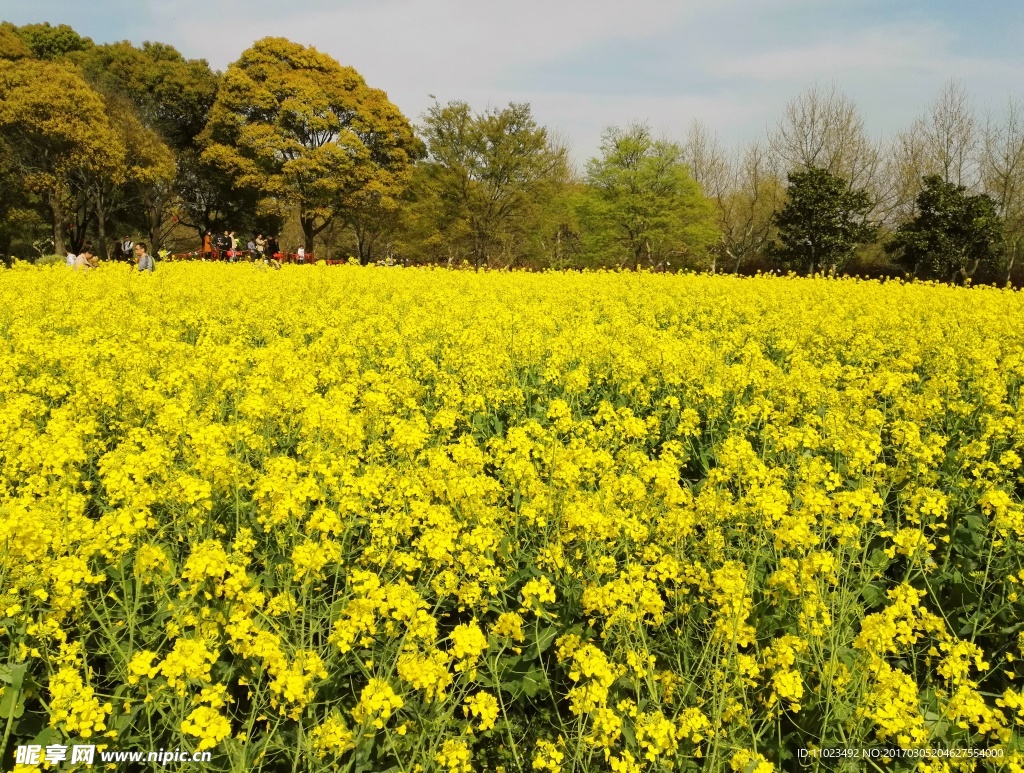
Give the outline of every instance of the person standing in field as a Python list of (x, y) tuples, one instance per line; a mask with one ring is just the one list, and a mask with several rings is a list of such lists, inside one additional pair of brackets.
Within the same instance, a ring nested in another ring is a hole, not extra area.
[(203, 236), (203, 242), (202, 251), (204, 260), (209, 260), (212, 256), (212, 237), (211, 233), (208, 229)]
[(147, 252), (147, 245), (143, 241), (134, 246), (135, 256), (137, 261), (136, 266), (137, 270), (155, 272), (155, 263), (153, 259)]
[(68, 248), (66, 256), (66, 266), (68, 267), (75, 268), (77, 256), (75, 254), (71, 249)]
[(258, 257), (262, 259), (265, 258), (267, 245), (267, 240), (263, 236), (261, 232), (255, 239), (255, 246)]
[(121, 250), (125, 260), (129, 260), (130, 262), (133, 248), (133, 242), (129, 236), (125, 235), (121, 243)]
[(227, 253), (230, 249), (231, 242), (228, 230), (225, 229), (223, 233), (217, 238), (217, 246), (219, 254), (219, 259), (226, 260), (228, 257)]
[(278, 238), (272, 236), (267, 239), (267, 244), (266, 248), (270, 258), (271, 264), (277, 269), (281, 268), (281, 258)]

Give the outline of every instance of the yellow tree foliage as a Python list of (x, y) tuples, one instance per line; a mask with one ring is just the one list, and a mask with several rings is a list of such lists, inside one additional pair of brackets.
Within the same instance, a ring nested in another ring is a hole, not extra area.
[(33, 57), (32, 52), (18, 36), (16, 27), (7, 21), (0, 24), (0, 59), (15, 60)]
[[(143, 206), (149, 216), (150, 202), (157, 200), (163, 203), (172, 187), (175, 175), (175, 156), (157, 131), (146, 126), (141, 119), (137, 109), (126, 99), (106, 93), (103, 98), (107, 118), (123, 151), (123, 163), (115, 168), (101, 168), (87, 169), (74, 176), (73, 185), (84, 193), (96, 217), (97, 237), (104, 250), (108, 246), (107, 229), (110, 219), (135, 207)], [(148, 229), (152, 241), (156, 227)]]
[(124, 161), (123, 147), (105, 115), (103, 100), (84, 80), (77, 69), (65, 63), (27, 60), (0, 62), (0, 134), (6, 141), (18, 171), (27, 187), (41, 194), (48, 203), (53, 219), (55, 251), (63, 254), (66, 199), (71, 178), (76, 174), (107, 172), (116, 176)]
[(356, 70), (341, 65), (328, 55), (281, 38), (263, 38), (246, 51), (226, 72), (204, 134), (205, 159), (230, 173), (236, 186), (256, 190), (261, 214), (280, 217), (297, 208), (307, 251), (312, 251), (314, 239), (335, 217), (374, 203), (391, 201), (405, 188), (411, 175), (411, 163), (421, 147), (408, 121), (381, 90), (369, 88)]

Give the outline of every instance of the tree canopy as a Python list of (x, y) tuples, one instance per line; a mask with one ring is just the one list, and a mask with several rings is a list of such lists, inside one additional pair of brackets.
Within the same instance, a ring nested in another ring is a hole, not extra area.
[(447, 236), (451, 248), (461, 241), (464, 251), (479, 268), (497, 254), (503, 254), (503, 264), (508, 265), (512, 244), (528, 241), (538, 225), (538, 213), (548, 204), (568, 175), (566, 154), (537, 123), (528, 104), (511, 102), (506, 108), (474, 113), (467, 103), (457, 100), (444, 105), (435, 102), (424, 117), (422, 132), (428, 155), (424, 162), (419, 191), (427, 203), (425, 215), (429, 227)]
[(92, 46), (93, 42), (90, 38), (81, 36), (71, 27), (65, 24), (54, 26), (47, 22), (42, 23), (25, 25), (17, 29), (17, 34), (32, 53), (33, 57), (43, 60), (53, 60), (61, 58), (73, 52), (84, 51)]
[(971, 195), (964, 186), (948, 182), (938, 174), (924, 177), (923, 187), (916, 199), (916, 212), (914, 218), (899, 227), (887, 248), (912, 275), (950, 280), (970, 278), (981, 264), (994, 262), (1002, 225), (993, 199), (985, 194)]
[(794, 269), (812, 274), (818, 269), (828, 268), (833, 271), (842, 267), (858, 247), (872, 240), (877, 229), (866, 217), (874, 205), (867, 193), (861, 190), (852, 190), (847, 181), (823, 168), (813, 166), (788, 174), (787, 201), (775, 217), (779, 243), (777, 254), (783, 262)]
[(679, 265), (684, 257), (704, 254), (719, 237), (712, 203), (704, 196), (683, 160), (683, 149), (678, 143), (655, 139), (646, 125), (634, 125), (627, 129), (611, 127), (604, 133), (600, 156), (590, 160), (587, 166), (589, 193), (583, 200), (583, 222), (589, 227), (595, 251), (608, 253), (615, 264), (626, 267), (657, 266), (676, 260)]
[(336, 216), (361, 204), (367, 192), (384, 199), (398, 195), (408, 182), (419, 145), (407, 120), (381, 90), (370, 88), (353, 68), (343, 66), (327, 55), (282, 38), (266, 38), (255, 43), (225, 73), (204, 134), (205, 159), (225, 170), (239, 187), (255, 190), (261, 212), (282, 217), (294, 206), (297, 210), (307, 252), (313, 250), (315, 238)]
[(217, 93), (219, 79), (205, 60), (188, 60), (173, 47), (162, 43), (146, 42), (139, 48), (125, 41), (117, 43), (93, 46), (70, 57), (81, 69), (87, 80), (100, 91), (118, 96), (130, 102), (146, 126), (157, 131), (176, 152), (187, 149), (204, 128)]
[(26, 58), (33, 58), (33, 53), (23, 40), (19, 34), (18, 28), (8, 22), (2, 22), (0, 25), (0, 59), (15, 60)]
[(71, 179), (76, 173), (117, 174), (124, 157), (123, 146), (107, 120), (102, 99), (85, 81), (77, 69), (66, 63), (24, 59), (16, 61), (0, 61), (0, 132), (15, 169), (29, 190), (41, 194), (49, 206), (52, 217), (55, 250), (59, 253), (64, 250), (65, 238), (66, 209), (71, 190)]

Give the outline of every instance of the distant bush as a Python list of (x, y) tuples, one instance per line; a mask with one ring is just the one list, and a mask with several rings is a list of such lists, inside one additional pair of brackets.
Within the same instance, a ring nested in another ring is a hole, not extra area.
[(46, 255), (38, 258), (33, 262), (38, 266), (47, 266), (60, 264), (64, 264), (66, 260), (65, 256), (63, 256), (56, 254), (51, 255)]

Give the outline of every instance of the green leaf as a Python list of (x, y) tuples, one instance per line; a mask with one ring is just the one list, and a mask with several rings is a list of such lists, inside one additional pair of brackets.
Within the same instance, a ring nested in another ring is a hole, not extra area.
[(551, 647), (559, 635), (559, 630), (556, 626), (548, 625), (538, 629), (536, 635), (533, 639), (530, 646), (524, 657), (529, 660), (535, 660), (539, 658), (541, 654)]
[(57, 743), (62, 740), (62, 736), (59, 731), (51, 727), (46, 727), (39, 732), (33, 739), (32, 743), (43, 747)]
[(884, 588), (875, 584), (868, 584), (861, 590), (861, 595), (868, 609), (878, 608), (885, 605), (887, 597)]
[(21, 717), (24, 711), (24, 702), (20, 700), (21, 695), (21, 691), (8, 687), (0, 698), (0, 718), (7, 719), (11, 717), (17, 718)]
[(525, 695), (532, 698), (542, 691), (546, 689), (548, 684), (546, 675), (544, 671), (540, 669), (536, 669), (523, 674), (521, 679), (517, 680), (517, 684)]
[(886, 554), (884, 550), (879, 548), (874, 550), (868, 560), (868, 566), (878, 573), (884, 572), (891, 563), (892, 559)]
[(20, 663), (6, 666), (0, 664), (0, 680), (9, 684), (15, 690), (20, 690), (23, 685), (24, 678), (27, 672), (28, 667), (28, 663)]
[(508, 670), (501, 676), (504, 680), (501, 685), (501, 689), (512, 695), (514, 700), (523, 695), (532, 698), (541, 692), (548, 689), (548, 680), (544, 670), (522, 661), (517, 667)]
[(123, 733), (132, 723), (144, 704), (142, 703), (136, 703), (128, 713), (119, 715), (113, 720), (112, 727), (120, 733)]
[(15, 737), (31, 737), (41, 732), (47, 726), (48, 716), (45, 712), (27, 710), (22, 717), (15, 722), (12, 727), (12, 731)]

